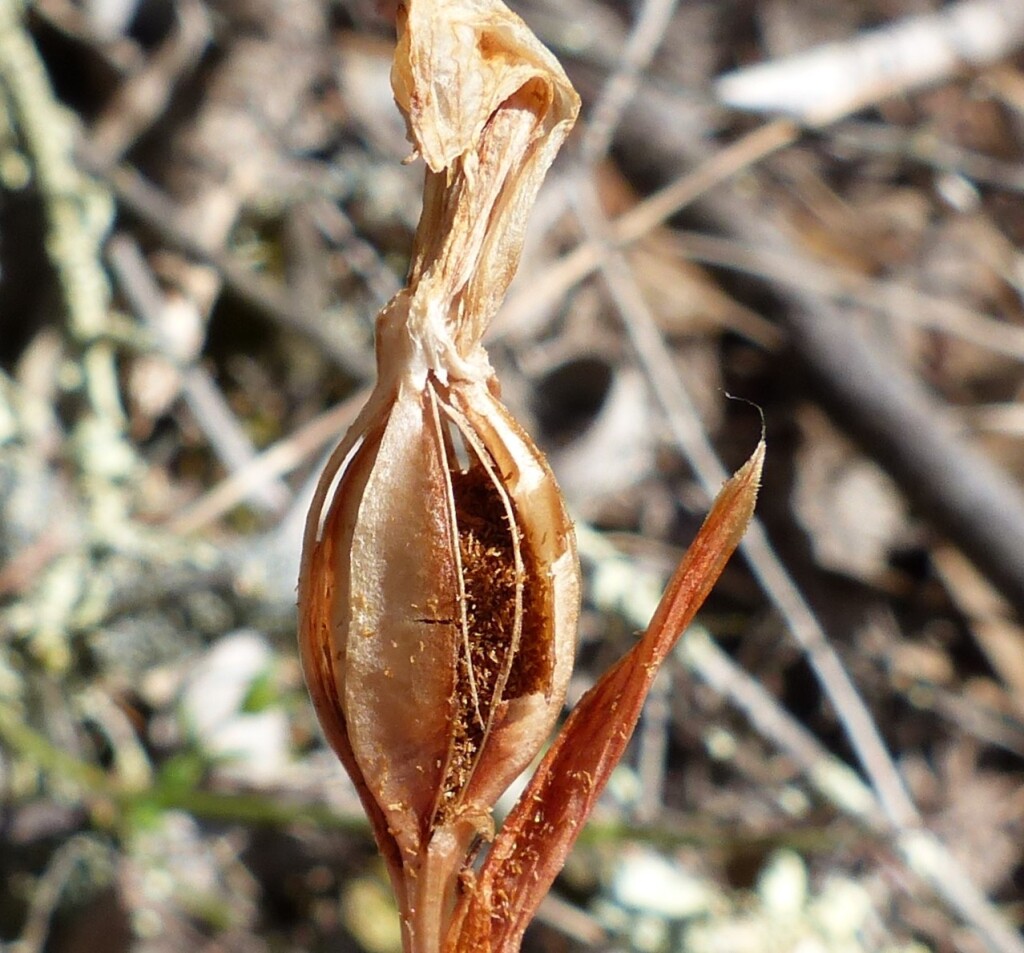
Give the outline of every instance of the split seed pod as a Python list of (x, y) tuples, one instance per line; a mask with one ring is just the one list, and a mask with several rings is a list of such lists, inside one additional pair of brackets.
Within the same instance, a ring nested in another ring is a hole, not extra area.
[(326, 466), (308, 518), (300, 583), (300, 644), (306, 678), (323, 729), (356, 785), (389, 868), (402, 913), (406, 950), (438, 950), (457, 898), (459, 879), (476, 838), (490, 838), (492, 804), (545, 743), (562, 705), (572, 665), (579, 601), (579, 571), (572, 528), (547, 461), (499, 400), (497, 383), (480, 341), (518, 266), (526, 217), (546, 170), (575, 117), (579, 101), (556, 61), (509, 10), (491, 0), (408, 0), (398, 11), (399, 43), (391, 82), (417, 152), (427, 164), (422, 217), (417, 231), (408, 284), (377, 318), (377, 383), (369, 402)]

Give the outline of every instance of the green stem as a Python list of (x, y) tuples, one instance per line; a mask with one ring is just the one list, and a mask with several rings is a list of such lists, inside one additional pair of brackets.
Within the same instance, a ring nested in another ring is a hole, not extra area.
[(164, 810), (184, 810), (202, 819), (266, 826), (286, 826), (294, 824), (308, 824), (321, 828), (367, 833), (368, 825), (362, 815), (341, 815), (322, 805), (292, 804), (273, 800), (272, 796), (255, 793), (216, 792), (159, 783), (145, 787), (128, 787), (96, 766), (81, 760), (54, 745), (42, 734), (25, 724), (12, 706), (0, 704), (0, 741), (48, 775), (73, 783), (80, 788), (85, 800), (96, 798), (113, 801), (121, 815), (146, 806)]
[(73, 782), (93, 795), (116, 796), (117, 788), (112, 779), (100, 769), (71, 755), (54, 745), (44, 736), (25, 724), (14, 709), (8, 705), (0, 704), (0, 737), (10, 748), (23, 756), (46, 773)]
[[(47, 774), (78, 785), (86, 798), (100, 798), (114, 802), (119, 811), (126, 814), (144, 807), (166, 810), (183, 810), (205, 820), (273, 827), (307, 824), (317, 828), (368, 834), (370, 828), (362, 815), (342, 815), (322, 805), (289, 803), (273, 800), (273, 796), (249, 792), (220, 792), (158, 783), (145, 787), (127, 787), (93, 764), (82, 761), (51, 743), (45, 736), (25, 724), (11, 706), (0, 704), (0, 741)], [(665, 849), (688, 845), (724, 850), (762, 850), (766, 852), (782, 846), (804, 852), (834, 851), (871, 837), (856, 825), (833, 821), (823, 826), (789, 826), (777, 831), (753, 831), (696, 819), (685, 823), (674, 822), (670, 825), (633, 825), (615, 822), (588, 824), (578, 841), (589, 848), (637, 841)]]

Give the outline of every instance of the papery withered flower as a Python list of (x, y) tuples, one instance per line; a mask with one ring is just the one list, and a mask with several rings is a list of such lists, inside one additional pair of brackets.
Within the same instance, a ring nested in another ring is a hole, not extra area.
[(377, 384), (366, 407), (328, 463), (308, 517), (300, 585), (300, 643), (306, 679), (324, 731), (358, 789), (390, 871), (402, 914), (406, 950), (439, 950), (457, 899), (460, 878), (474, 840), (492, 836), (492, 804), (543, 745), (562, 706), (572, 663), (579, 602), (579, 572), (572, 527), (547, 462), (500, 401), (495, 378), (480, 340), (518, 265), (526, 217), (546, 170), (575, 118), (579, 102), (561, 68), (519, 19), (495, 0), (407, 0), (398, 10), (399, 40), (391, 82), (416, 152), (427, 164), (423, 204), (407, 287), (384, 308), (377, 321)]
[[(545, 459), (499, 401), (497, 384), (480, 340), (518, 265), (526, 216), (542, 179), (578, 111), (578, 100), (557, 62), (498, 0), (409, 0), (398, 5), (399, 41), (391, 81), (417, 154), (426, 161), (424, 200), (407, 287), (384, 308), (377, 320), (378, 381), (367, 405), (326, 466), (308, 517), (299, 590), (300, 644), (307, 683), (326, 736), (354, 781), (389, 869), (401, 913), (406, 953), (513, 953), (628, 743), (658, 668), (707, 596), (742, 536), (755, 504), (764, 454), (764, 441), (720, 493), (641, 639), (580, 700), (496, 836), (490, 819), (493, 802), (542, 747), (562, 706), (572, 662), (579, 602), (579, 573), (571, 524)], [(485, 858), (471, 870), (473, 844), (493, 837)]]

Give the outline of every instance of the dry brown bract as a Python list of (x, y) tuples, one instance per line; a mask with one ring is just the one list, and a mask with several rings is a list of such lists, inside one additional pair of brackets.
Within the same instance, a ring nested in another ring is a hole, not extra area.
[(658, 662), (721, 570), (753, 506), (760, 461), (750, 464), (703, 535), (706, 559), (674, 583), (655, 639), (646, 637), (575, 714), (574, 732), (563, 733), (474, 878), (468, 869), (473, 842), (494, 837), (491, 806), (542, 747), (562, 707), (572, 663), (580, 588), (573, 529), (547, 462), (498, 399), (498, 386), (480, 340), (518, 266), (526, 218), (544, 174), (575, 118), (580, 103), (560, 67), (517, 17), (494, 0), (411, 0), (398, 10), (399, 41), (391, 82), (417, 153), (427, 162), (424, 202), (407, 286), (384, 308), (377, 320), (378, 383), (364, 410), (327, 465), (308, 517), (300, 592), (300, 642), (307, 682), (326, 735), (354, 780), (387, 863), (400, 907), (406, 951), (513, 951), (628, 738)]

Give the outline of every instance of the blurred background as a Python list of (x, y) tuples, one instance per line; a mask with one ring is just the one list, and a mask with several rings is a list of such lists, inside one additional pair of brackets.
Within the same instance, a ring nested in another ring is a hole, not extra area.
[[(487, 340), (506, 401), (549, 455), (577, 523), (586, 581), (574, 699), (632, 644), (722, 479), (751, 453), (764, 422), (769, 448), (757, 526), (658, 680), (636, 738), (525, 943), (528, 952), (1024, 951), (1024, 202), (1024, 5), (1018, 0), (633, 0), (525, 0), (512, 6), (559, 56), (584, 99), (583, 115), (537, 202), (521, 272)], [(296, 664), (294, 603), (301, 525), (322, 460), (357, 412), (373, 379), (372, 318), (403, 281), (422, 183), (388, 85), (393, 30), (371, 0), (0, 0), (0, 949), (9, 953), (267, 951), (398, 953), (398, 927), (384, 872), (348, 781), (321, 739)]]

